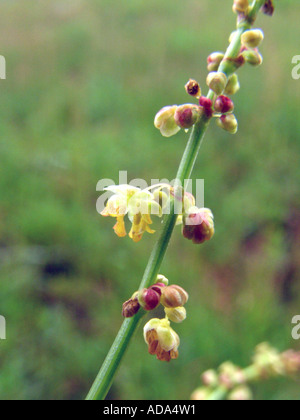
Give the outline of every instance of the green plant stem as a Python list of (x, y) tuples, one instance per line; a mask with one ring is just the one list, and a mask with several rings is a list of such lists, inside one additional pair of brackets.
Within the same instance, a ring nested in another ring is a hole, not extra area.
[(228, 393), (228, 389), (222, 386), (221, 386), (217, 388), (209, 395), (210, 396), (206, 399), (209, 401), (217, 401), (224, 400), (226, 397)]
[[(125, 319), (113, 344), (91, 389), (86, 400), (104, 399), (111, 385), (114, 376), (131, 338), (146, 311), (140, 310), (133, 318)], [(151, 254), (139, 289), (148, 287), (155, 282), (167, 249), (178, 216), (174, 212), (174, 201), (171, 201), (170, 214), (165, 216), (162, 232)], [(184, 180), (189, 178), (193, 169), (205, 132), (210, 121), (203, 115), (194, 127), (184, 153), (177, 175), (177, 179), (183, 184)]]
[[(130, 341), (145, 311), (141, 310), (133, 318), (125, 319), (109, 352), (87, 396), (86, 400), (100, 400), (105, 398), (109, 390), (118, 367), (124, 355)], [(176, 223), (177, 217), (174, 213), (174, 203), (171, 203), (170, 214), (165, 216), (162, 232), (151, 254), (139, 288), (148, 287), (154, 283), (158, 274), (167, 249), (173, 231)], [(177, 179), (183, 184), (185, 179), (189, 179), (196, 161), (204, 136), (210, 121), (211, 120), (202, 115), (194, 127), (191, 134), (180, 164), (177, 175)], [(227, 58), (236, 58), (240, 48), (241, 42), (240, 38), (243, 32), (250, 27), (250, 22), (245, 22), (237, 31), (230, 44), (225, 56)], [(251, 17), (252, 21), (263, 4), (265, 0), (254, 0)], [(229, 61), (222, 61), (219, 71), (223, 71), (228, 76), (233, 72)], [(213, 97), (211, 90), (208, 94), (209, 99)]]

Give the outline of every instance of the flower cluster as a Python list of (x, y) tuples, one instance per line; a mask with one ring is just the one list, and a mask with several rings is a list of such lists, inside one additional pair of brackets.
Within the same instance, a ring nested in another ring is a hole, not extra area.
[(177, 323), (182, 322), (186, 317), (186, 311), (184, 306), (188, 300), (188, 294), (183, 288), (177, 285), (168, 285), (168, 281), (165, 276), (159, 275), (155, 284), (134, 293), (132, 297), (123, 304), (123, 316), (128, 318), (133, 316), (142, 308), (147, 311), (152, 311), (161, 304), (164, 308), (165, 314), (165, 318), (161, 319), (155, 318), (151, 319), (144, 327), (144, 336), (150, 354), (156, 355), (157, 359), (164, 361), (169, 361), (178, 357), (178, 349), (180, 341), (178, 336), (174, 330), (170, 327), (170, 321)]
[[(233, 101), (228, 96), (236, 93), (240, 88), (240, 86), (236, 72), (241, 66), (247, 63), (253, 66), (258, 66), (262, 64), (263, 60), (258, 48), (264, 38), (263, 32), (259, 29), (249, 29), (242, 34), (241, 41), (242, 45), (238, 55), (234, 58), (228, 57), (222, 52), (213, 52), (207, 59), (207, 67), (209, 72), (206, 82), (210, 90), (213, 94), (212, 99), (209, 97), (201, 96), (201, 89), (199, 83), (191, 78), (185, 86), (186, 92), (191, 96), (199, 100), (199, 104), (190, 104), (167, 106), (161, 109), (155, 117), (154, 126), (160, 130), (163, 136), (168, 137), (175, 135), (182, 128), (187, 130), (195, 124), (201, 115), (207, 118), (216, 117), (218, 126), (232, 134), (236, 133), (238, 129), (238, 121), (233, 113), (234, 107)], [(246, 20), (251, 9), (248, 0), (234, 0), (233, 8), (234, 12), (238, 14), (238, 22)], [(272, 0), (267, 0), (262, 9), (264, 13), (271, 15), (274, 9)], [(229, 77), (224, 72), (220, 70), (225, 62), (230, 63), (231, 71)], [(229, 38), (230, 43), (237, 32), (233, 32)]]
[(127, 214), (132, 224), (132, 226), (128, 236), (135, 242), (139, 242), (145, 232), (152, 233), (156, 232), (149, 227), (153, 223), (150, 215), (154, 215), (161, 217), (163, 213), (163, 208), (166, 204), (166, 198), (161, 190), (165, 185), (160, 185), (152, 192), (128, 185), (121, 185), (108, 187), (104, 190), (114, 193), (108, 200), (105, 208), (101, 213), (102, 216), (108, 217), (108, 216), (116, 218), (117, 222), (114, 228), (115, 233), (120, 237), (127, 236), (124, 219)]
[[(234, 12), (242, 15), (246, 15), (247, 17), (247, 13), (251, 10), (251, 6), (249, 4), (249, 0), (234, 0), (233, 9)], [(263, 6), (262, 7), (262, 12), (270, 16), (272, 16), (274, 12), (274, 7), (273, 0), (266, 0)]]
[(183, 224), (183, 236), (188, 239), (192, 239), (194, 243), (199, 244), (211, 239), (214, 233), (214, 225), (212, 212), (208, 209), (198, 209), (195, 205), (195, 197), (191, 194), (180, 190), (180, 194), (176, 194), (174, 187), (166, 184), (159, 184), (152, 187), (152, 192), (148, 189), (141, 190), (141, 189), (127, 185), (112, 186), (105, 189), (114, 194), (108, 199), (105, 209), (101, 212), (101, 216), (117, 218), (117, 222), (114, 227), (114, 231), (120, 237), (127, 236), (124, 219), (127, 214), (132, 224), (129, 236), (134, 242), (139, 242), (142, 238), (145, 232), (152, 234), (156, 232), (150, 227), (153, 223), (151, 217), (153, 215), (160, 217), (170, 209), (169, 205), (171, 199), (176, 201), (178, 213), (177, 225)]
[[(234, 106), (233, 102), (229, 97), (222, 94), (224, 91), (228, 94), (235, 94), (239, 88), (239, 82), (235, 74), (228, 79), (224, 73), (216, 71), (211, 71), (207, 78), (207, 84), (211, 90), (215, 93), (213, 100), (201, 95), (201, 89), (197, 81), (190, 79), (185, 86), (186, 92), (190, 95), (198, 99), (199, 104), (190, 104), (167, 106), (160, 110), (156, 116), (154, 123), (156, 128), (158, 128), (163, 136), (169, 137), (177, 133), (181, 128), (188, 129), (193, 126), (201, 115), (207, 118), (218, 117), (217, 121), (220, 126), (231, 133), (236, 133), (238, 125), (235, 117), (233, 114)], [(208, 57), (208, 65), (209, 69), (213, 69), (217, 68), (224, 57), (223, 53), (214, 53)]]
[(159, 111), (155, 117), (154, 123), (155, 127), (159, 129), (161, 133), (164, 137), (170, 137), (174, 135), (182, 129), (187, 130), (195, 124), (200, 115), (201, 108), (194, 104), (184, 104), (179, 106), (175, 105), (171, 106), (167, 106), (163, 108)]
[(267, 343), (263, 343), (256, 347), (252, 365), (246, 369), (242, 369), (230, 362), (225, 362), (219, 367), (218, 371), (212, 370), (206, 371), (202, 376), (202, 387), (195, 390), (191, 397), (194, 400), (202, 400), (213, 399), (214, 393), (217, 395), (218, 391), (223, 389), (225, 396), (228, 400), (250, 400), (253, 398), (251, 389), (249, 388), (248, 383), (267, 379), (278, 376), (292, 376), (300, 371), (300, 353), (291, 350), (281, 353)]

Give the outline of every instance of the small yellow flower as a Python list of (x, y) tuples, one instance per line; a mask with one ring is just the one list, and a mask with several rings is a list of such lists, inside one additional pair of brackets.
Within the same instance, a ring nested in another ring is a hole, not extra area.
[(102, 211), (101, 215), (106, 217), (110, 216), (116, 218), (117, 222), (114, 227), (114, 230), (118, 237), (122, 237), (127, 236), (124, 219), (125, 215), (127, 215), (132, 223), (132, 227), (129, 236), (135, 242), (139, 242), (145, 232), (152, 233), (156, 232), (149, 227), (152, 223), (151, 215), (162, 216), (162, 208), (155, 198), (154, 194), (147, 190), (144, 190), (126, 185), (107, 187), (106, 190), (114, 193), (114, 195), (108, 199), (105, 209)]
[(155, 233), (156, 232), (149, 227), (152, 223), (153, 223), (149, 214), (143, 214), (139, 213), (135, 215), (134, 214), (133, 221), (131, 231), (130, 230), (129, 236), (134, 242), (138, 242), (141, 240), (144, 233), (147, 232), (151, 234)]
[(159, 129), (164, 137), (170, 137), (174, 135), (179, 131), (180, 131), (180, 127), (176, 124), (175, 119), (175, 113), (177, 109), (177, 105), (172, 105), (174, 106), (167, 106), (163, 108), (156, 114), (154, 122), (155, 127)]
[(148, 349), (149, 353), (156, 356), (158, 360), (165, 361), (169, 362), (172, 359), (178, 359), (178, 349), (180, 342), (179, 336), (177, 334), (170, 326), (170, 322), (166, 319), (160, 319), (154, 318), (147, 323), (144, 328), (144, 339), (148, 345)]
[(113, 192), (114, 194), (107, 202), (105, 209), (101, 213), (102, 216), (107, 217), (113, 217), (117, 219), (117, 222), (113, 228), (116, 234), (120, 237), (126, 236), (126, 231), (125, 227), (124, 218), (128, 211), (128, 203), (130, 199), (133, 195), (139, 191), (139, 189), (128, 185), (122, 185), (118, 186), (112, 186), (105, 189), (107, 191)]

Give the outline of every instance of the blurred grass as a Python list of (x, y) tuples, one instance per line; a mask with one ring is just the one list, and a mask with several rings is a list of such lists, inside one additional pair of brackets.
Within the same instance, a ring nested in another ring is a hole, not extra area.
[[(119, 2), (115, 7), (109, 0), (71, 1), (45, 0), (41, 2), (25, 1), (0, 2), (0, 52), (7, 60), (7, 81), (1, 81), (0, 122), (0, 243), (1, 281), (0, 312), (7, 320), (7, 341), (0, 341), (0, 399), (78, 399), (84, 397), (121, 323), (120, 305), (137, 288), (155, 238), (148, 236), (138, 245), (113, 236), (112, 221), (103, 219), (96, 213), (96, 183), (103, 178), (118, 180), (119, 170), (128, 170), (128, 179), (174, 178), (187, 136), (182, 133), (171, 139), (163, 139), (153, 126), (153, 117), (161, 106), (188, 101), (182, 85), (192, 76), (205, 85), (205, 64), (208, 53), (226, 48), (227, 36), (234, 26), (230, 0), (142, 1)], [(261, 49), (266, 62), (260, 69), (243, 68), (240, 76), (242, 88), (235, 100), (240, 129), (234, 138), (211, 125), (194, 173), (194, 178), (205, 178), (205, 204), (215, 212), (216, 234), (212, 242), (199, 248), (182, 239), (179, 230), (175, 233), (162, 271), (172, 282), (182, 284), (190, 293), (187, 321), (176, 328), (181, 337), (180, 358), (172, 364), (161, 364), (148, 355), (140, 329), (128, 352), (108, 397), (122, 399), (186, 399), (199, 383), (199, 373), (228, 359), (247, 366), (255, 344), (267, 340), (282, 350), (300, 345), (291, 341), (291, 319), (299, 310), (299, 243), (300, 233), (299, 170), (300, 122), (298, 116), (300, 83), (291, 78), (291, 58), (298, 53), (300, 4), (279, 2), (274, 18), (260, 17), (258, 24), (264, 27), (266, 39)], [(298, 399), (299, 381), (278, 381), (255, 387), (255, 398), (280, 399)]]

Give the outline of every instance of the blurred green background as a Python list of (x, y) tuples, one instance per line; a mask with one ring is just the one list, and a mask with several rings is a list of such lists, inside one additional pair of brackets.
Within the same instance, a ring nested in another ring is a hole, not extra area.
[[(7, 81), (0, 81), (0, 265), (0, 313), (7, 319), (7, 341), (0, 341), (0, 399), (84, 399), (121, 323), (121, 305), (137, 288), (156, 237), (147, 234), (139, 244), (116, 237), (112, 230), (114, 220), (101, 218), (96, 211), (96, 183), (103, 178), (113, 178), (117, 184), (119, 170), (127, 170), (129, 179), (174, 178), (188, 136), (183, 132), (170, 139), (163, 138), (153, 125), (154, 113), (167, 104), (189, 102), (183, 87), (190, 76), (200, 81), (205, 91), (206, 57), (213, 51), (226, 49), (228, 35), (234, 27), (235, 19), (231, 11), (232, 0), (153, 0), (149, 1), (67, 0), (0, 1), (0, 53), (7, 59)], [(261, 68), (244, 67), (240, 74), (242, 89), (234, 99), (241, 130), (233, 137), (211, 124), (194, 172), (194, 178), (205, 178), (205, 204), (215, 213), (216, 235), (210, 243), (198, 247), (182, 238), (179, 227), (174, 235), (161, 272), (173, 282), (184, 286), (190, 293), (187, 321), (175, 328), (181, 337), (180, 358), (169, 364), (163, 364), (148, 354), (140, 329), (132, 342), (109, 395), (111, 399), (186, 399), (199, 384), (201, 372), (229, 359), (243, 366), (248, 365), (255, 345), (266, 340), (281, 350), (300, 347), (291, 337), (291, 318), (300, 312), (300, 263), (299, 134), (300, 130), (299, 105), (300, 82), (291, 78), (291, 58), (299, 53), (299, 1), (275, 1), (277, 8), (274, 18), (259, 16), (258, 25), (264, 28), (266, 39), (261, 49), (265, 60)], [(299, 399), (299, 381), (279, 379), (255, 386), (254, 391), (256, 399)]]

